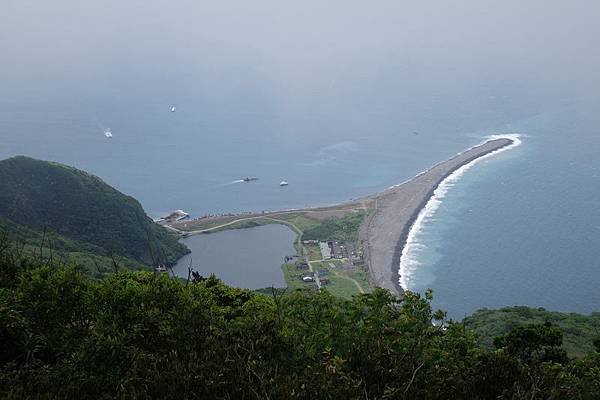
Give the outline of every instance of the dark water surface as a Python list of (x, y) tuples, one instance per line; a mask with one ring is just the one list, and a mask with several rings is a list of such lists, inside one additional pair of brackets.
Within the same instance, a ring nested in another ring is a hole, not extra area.
[(285, 256), (296, 254), (293, 243), (297, 235), (286, 226), (274, 224), (245, 229), (239, 229), (199, 235), (189, 237), (182, 240), (190, 249), (192, 253), (183, 257), (174, 268), (174, 274), (187, 279), (190, 262), (194, 270), (206, 277), (213, 274), (231, 286), (255, 289), (270, 287), (286, 287), (281, 265)]

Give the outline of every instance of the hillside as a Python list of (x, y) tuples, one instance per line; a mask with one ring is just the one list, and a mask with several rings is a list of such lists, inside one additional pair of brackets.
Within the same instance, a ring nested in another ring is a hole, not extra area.
[(47, 235), (53, 237), (55, 245), (67, 252), (92, 253), (97, 256), (122, 256), (140, 264), (173, 263), (188, 250), (172, 235), (149, 218), (138, 201), (116, 190), (97, 177), (65, 165), (20, 156), (0, 161), (0, 228), (8, 232), (10, 237), (16, 237), (29, 243)]
[(563, 347), (571, 357), (579, 357), (594, 349), (594, 340), (600, 336), (600, 313), (594, 313), (587, 315), (546, 311), (542, 308), (532, 308), (521, 306), (509, 307), (495, 310), (482, 309), (464, 319), (464, 323), (467, 329), (474, 331), (479, 336), (481, 344), (488, 348), (493, 348), (493, 338), (506, 334), (513, 329), (530, 324), (541, 324), (549, 322), (560, 328), (564, 335)]

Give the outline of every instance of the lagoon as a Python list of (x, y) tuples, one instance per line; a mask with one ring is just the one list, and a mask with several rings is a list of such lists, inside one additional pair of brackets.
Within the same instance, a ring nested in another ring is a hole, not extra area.
[(190, 263), (195, 271), (206, 277), (213, 274), (229, 285), (243, 288), (256, 289), (268, 287), (287, 287), (281, 267), (284, 256), (296, 254), (293, 243), (297, 235), (286, 226), (273, 224), (251, 228), (230, 230), (208, 234), (194, 235), (181, 240), (192, 252), (181, 258), (172, 271), (179, 277), (187, 278)]

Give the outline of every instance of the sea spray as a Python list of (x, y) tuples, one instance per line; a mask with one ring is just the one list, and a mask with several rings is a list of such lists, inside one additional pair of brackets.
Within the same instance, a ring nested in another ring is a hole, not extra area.
[(431, 219), (441, 204), (449, 189), (455, 185), (467, 170), (480, 161), (516, 147), (522, 143), (520, 139), (521, 135), (517, 134), (502, 134), (500, 135), (491, 135), (485, 138), (487, 140), (473, 147), (475, 147), (490, 140), (501, 139), (511, 139), (513, 143), (479, 157), (457, 169), (442, 181), (436, 188), (424, 207), (420, 211), (409, 231), (406, 242), (404, 246), (401, 254), (399, 270), (399, 282), (401, 287), (405, 290), (410, 290), (411, 278), (414, 272), (421, 264), (418, 259), (418, 253), (427, 246), (419, 242), (419, 235), (422, 231), (425, 223)]

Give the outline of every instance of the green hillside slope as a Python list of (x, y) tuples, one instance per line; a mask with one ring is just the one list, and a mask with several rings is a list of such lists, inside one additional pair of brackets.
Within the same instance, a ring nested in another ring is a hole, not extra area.
[(55, 239), (70, 251), (80, 250), (85, 252), (91, 250), (96, 254), (107, 256), (116, 254), (145, 264), (172, 263), (188, 250), (163, 228), (154, 223), (146, 214), (138, 201), (116, 190), (97, 177), (69, 166), (20, 156), (0, 161), (0, 217), (5, 221), (0, 226), (22, 239), (30, 239), (44, 231), (57, 235)]
[(542, 308), (532, 308), (521, 306), (509, 307), (496, 310), (483, 309), (464, 319), (464, 323), (467, 328), (478, 334), (481, 344), (489, 348), (493, 348), (493, 337), (504, 335), (513, 329), (529, 324), (541, 324), (549, 322), (560, 328), (564, 335), (563, 347), (571, 357), (579, 357), (595, 349), (594, 340), (600, 336), (600, 313), (594, 313), (587, 315), (546, 311)]

